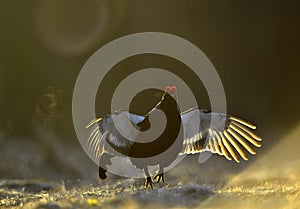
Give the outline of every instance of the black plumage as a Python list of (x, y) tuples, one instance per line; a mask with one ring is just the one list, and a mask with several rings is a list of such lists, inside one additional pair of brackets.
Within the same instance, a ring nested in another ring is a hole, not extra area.
[[(248, 122), (233, 116), (212, 112), (198, 108), (193, 108), (184, 112), (180, 113), (176, 100), (176, 87), (167, 87), (166, 91), (161, 100), (149, 113), (143, 116), (130, 113), (127, 111), (117, 111), (110, 115), (92, 121), (87, 127), (94, 126), (93, 132), (88, 140), (88, 143), (91, 151), (100, 158), (99, 167), (99, 177), (103, 179), (106, 178), (106, 166), (110, 164), (110, 158), (117, 156), (128, 156), (133, 164), (138, 168), (143, 169), (146, 175), (146, 185), (152, 186), (152, 181), (147, 166), (152, 165), (159, 165), (159, 170), (157, 175), (158, 181), (164, 180), (163, 172), (165, 168), (171, 164), (176, 159), (178, 155), (187, 154), (194, 154), (207, 151), (224, 156), (229, 160), (233, 158), (236, 162), (240, 162), (238, 154), (245, 160), (249, 160), (244, 151), (245, 150), (252, 154), (256, 153), (251, 145), (258, 147), (262, 146), (258, 143), (263, 139), (250, 130), (257, 128)], [(135, 130), (145, 131), (151, 128), (149, 119), (154, 112), (159, 109), (163, 111), (167, 119), (167, 124), (163, 133), (154, 141), (147, 143), (140, 143), (136, 140), (140, 134)]]

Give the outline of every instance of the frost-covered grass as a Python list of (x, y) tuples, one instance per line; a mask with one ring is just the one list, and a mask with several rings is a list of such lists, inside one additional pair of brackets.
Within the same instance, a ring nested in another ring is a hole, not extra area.
[(154, 189), (145, 188), (142, 182), (131, 179), (122, 179), (124, 180), (108, 181), (105, 184), (80, 186), (77, 184), (73, 186), (66, 186), (62, 183), (49, 183), (37, 181), (11, 180), (3, 180), (0, 184), (0, 208), (4, 207), (15, 208), (115, 208), (211, 208), (299, 208), (300, 204), (300, 182), (294, 182), (274, 180), (262, 182), (253, 181), (240, 185), (214, 185), (184, 184), (180, 183), (175, 185), (167, 184), (155, 185)]

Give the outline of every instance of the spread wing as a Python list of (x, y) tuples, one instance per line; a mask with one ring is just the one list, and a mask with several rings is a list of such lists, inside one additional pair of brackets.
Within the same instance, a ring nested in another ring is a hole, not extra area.
[(130, 113), (127, 111), (117, 111), (112, 114), (104, 117), (105, 118), (93, 119), (85, 128), (93, 127), (90, 135), (87, 142), (89, 149), (95, 157), (99, 157), (102, 153), (107, 152), (116, 156), (121, 156), (120, 152), (115, 150), (122, 150), (123, 153), (128, 151), (133, 143), (135, 137), (137, 127), (136, 124), (142, 122), (146, 117)]
[(254, 155), (256, 153), (250, 145), (250, 144), (260, 148), (261, 146), (260, 142), (262, 138), (253, 133), (251, 130), (256, 128), (255, 126), (239, 118), (219, 113), (211, 112), (198, 108), (194, 108), (182, 113), (181, 117), (184, 128), (184, 138), (182, 154), (190, 154), (199, 153), (204, 151), (208, 151), (225, 156), (229, 161), (233, 158), (236, 162), (240, 162), (237, 153), (245, 160), (249, 160), (248, 159), (244, 151), (245, 150)]

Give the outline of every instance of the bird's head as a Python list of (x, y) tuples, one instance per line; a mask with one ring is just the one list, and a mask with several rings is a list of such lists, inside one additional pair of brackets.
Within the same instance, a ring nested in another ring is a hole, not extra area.
[[(165, 92), (161, 100), (158, 104), (157, 107), (161, 109), (165, 108), (169, 108), (168, 109), (172, 106), (176, 108), (177, 108), (177, 88), (174, 86), (166, 86), (165, 88)], [(172, 105), (173, 104), (175, 105)]]
[(152, 111), (157, 110), (155, 109), (160, 109), (166, 111), (172, 112), (173, 111), (177, 111), (179, 107), (178, 108), (177, 99), (177, 88), (174, 86), (166, 86), (164, 92), (164, 93), (159, 103), (151, 110), (146, 114), (149, 115), (150, 115)]
[(166, 86), (165, 89), (165, 93), (167, 93), (175, 99), (177, 103), (177, 90), (176, 86)]

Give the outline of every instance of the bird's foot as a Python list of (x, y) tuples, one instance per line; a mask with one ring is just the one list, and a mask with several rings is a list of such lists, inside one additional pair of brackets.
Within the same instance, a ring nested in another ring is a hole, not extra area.
[(107, 153), (104, 153), (101, 157), (99, 161), (99, 175), (100, 179), (106, 179), (107, 177), (106, 173), (107, 171), (107, 165), (111, 165), (112, 164), (111, 159), (111, 158), (115, 156), (112, 155)]
[(151, 177), (147, 177), (146, 180), (145, 184), (146, 188), (147, 188), (149, 184), (152, 190), (153, 188), (153, 183)]
[(103, 167), (99, 167), (99, 178), (102, 179), (102, 180), (107, 178), (107, 175), (106, 174), (107, 170), (102, 168)]
[(157, 183), (159, 183), (161, 179), (163, 183), (164, 181), (164, 173), (160, 173), (158, 174), (153, 178), (154, 180), (157, 179)]

